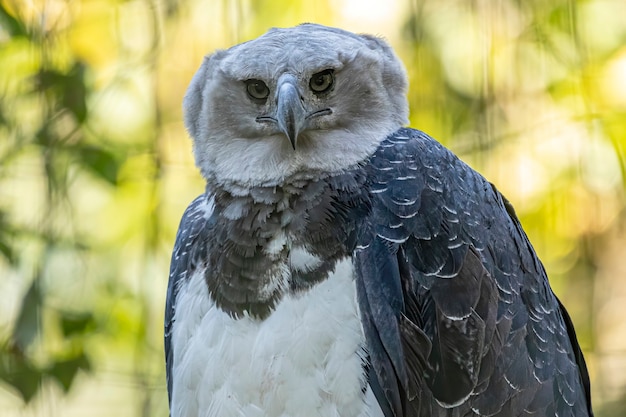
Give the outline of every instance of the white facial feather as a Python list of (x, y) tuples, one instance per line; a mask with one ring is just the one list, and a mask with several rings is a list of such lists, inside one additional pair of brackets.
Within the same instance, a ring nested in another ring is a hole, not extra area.
[[(336, 173), (349, 168), (368, 158), (386, 136), (407, 123), (408, 107), (406, 99), (407, 81), (404, 68), (389, 46), (383, 40), (367, 35), (356, 35), (342, 30), (311, 24), (305, 24), (293, 28), (273, 29), (256, 39), (208, 56), (192, 80), (184, 100), (184, 115), (186, 127), (193, 139), (196, 163), (206, 179), (222, 184), (240, 185), (245, 187), (280, 183), (296, 173)], [(288, 73), (295, 78), (304, 108), (309, 113), (322, 109), (330, 109), (331, 113), (311, 118), (306, 129), (300, 134), (295, 151), (286, 136), (274, 124), (257, 122), (257, 116), (273, 116), (277, 106), (275, 94), (279, 77)], [(323, 95), (315, 95), (308, 86), (312, 75), (327, 69), (333, 69), (334, 81), (332, 89)], [(253, 100), (247, 95), (245, 81), (250, 79), (262, 80), (268, 87), (270, 92), (265, 104)]]

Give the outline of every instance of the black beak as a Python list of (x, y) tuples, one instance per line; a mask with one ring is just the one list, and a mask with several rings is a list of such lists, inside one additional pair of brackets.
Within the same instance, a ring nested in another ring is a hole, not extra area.
[(298, 90), (293, 77), (287, 77), (279, 86), (277, 92), (277, 110), (276, 117), (279, 128), (282, 130), (289, 140), (294, 150), (296, 149), (296, 144), (298, 136), (305, 124), (306, 113)]

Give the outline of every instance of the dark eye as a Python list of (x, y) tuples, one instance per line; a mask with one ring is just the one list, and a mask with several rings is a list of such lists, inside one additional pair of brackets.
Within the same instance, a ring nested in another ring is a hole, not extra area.
[(314, 93), (323, 93), (327, 91), (332, 87), (334, 80), (333, 73), (333, 69), (328, 69), (317, 73), (312, 76), (310, 80), (309, 85), (311, 89)]
[(269, 95), (269, 89), (263, 81), (255, 79), (245, 80), (248, 95), (253, 99), (260, 100), (264, 101)]

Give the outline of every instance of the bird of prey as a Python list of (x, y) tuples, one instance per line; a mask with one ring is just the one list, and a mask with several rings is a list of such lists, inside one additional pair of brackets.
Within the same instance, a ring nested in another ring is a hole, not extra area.
[(407, 79), (404, 67), (384, 39), (308, 23), (291, 28), (271, 30), (259, 38), (207, 56), (190, 84), (183, 103), (185, 125), (193, 141), (195, 161), (206, 182), (206, 191), (192, 202), (183, 215), (172, 255), (165, 318), (165, 348), (168, 391), (171, 417), (333, 417), (592, 416), (587, 369), (568, 314), (550, 288), (545, 272), (510, 204), (495, 187), (427, 134), (407, 127)]

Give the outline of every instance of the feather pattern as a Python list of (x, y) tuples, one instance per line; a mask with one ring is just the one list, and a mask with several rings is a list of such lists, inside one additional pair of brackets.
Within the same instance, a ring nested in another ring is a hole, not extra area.
[(592, 415), (587, 371), (569, 318), (549, 287), (545, 272), (510, 205), (495, 187), (424, 133), (409, 129), (401, 129), (384, 141), (365, 167), (372, 196), (372, 210), (359, 233), (356, 252), (357, 291), (373, 373), (379, 384), (378, 399), (389, 407), (385, 417), (452, 416)]

